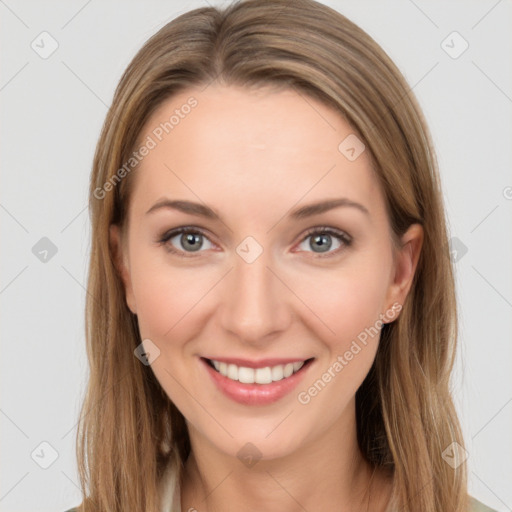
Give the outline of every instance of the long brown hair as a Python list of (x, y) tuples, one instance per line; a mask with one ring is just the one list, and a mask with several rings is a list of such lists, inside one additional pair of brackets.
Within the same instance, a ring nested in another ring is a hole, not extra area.
[(161, 388), (152, 371), (133, 355), (141, 341), (136, 318), (126, 306), (123, 287), (109, 243), (109, 225), (116, 223), (124, 229), (136, 165), (127, 167), (146, 121), (165, 99), (192, 86), (206, 86), (212, 82), (249, 87), (270, 86), (294, 89), (337, 110), (364, 142), (383, 192), (393, 233), (398, 239), (412, 223), (420, 223), (424, 230), (424, 241), (412, 287), (398, 319), (383, 327), (375, 362), (356, 395), (358, 442), (364, 457), (374, 465), (393, 470), (396, 501), (399, 511), (467, 512), (466, 464), (453, 468), (443, 458), (443, 452), (454, 440), (463, 448), (462, 434), (448, 385), (456, 349), (457, 321), (453, 273), (437, 165), (428, 130), (417, 101), (401, 73), (380, 46), (365, 32), (341, 14), (312, 0), (249, 0), (233, 3), (223, 10), (211, 7), (192, 10), (171, 21), (150, 38), (130, 63), (118, 85), (96, 149), (90, 183), (91, 249), (86, 310), (86, 337), (90, 374), (77, 432), (77, 452), (84, 511), (119, 512), (129, 510), (159, 511), (158, 481), (167, 466), (177, 489), (190, 446), (184, 419)]

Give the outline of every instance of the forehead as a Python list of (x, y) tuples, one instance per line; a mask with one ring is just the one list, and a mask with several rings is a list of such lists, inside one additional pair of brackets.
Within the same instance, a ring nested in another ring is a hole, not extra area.
[[(292, 206), (304, 198), (305, 203), (316, 199), (343, 196), (362, 201), (371, 199), (374, 204), (367, 205), (369, 209), (375, 208), (379, 193), (367, 153), (363, 151), (355, 160), (347, 158), (347, 146), (353, 146), (358, 153), (361, 148), (353, 130), (340, 114), (323, 104), (292, 89), (277, 91), (267, 88), (251, 89), (229, 86), (212, 85), (204, 89), (189, 89), (166, 100), (149, 119), (139, 137), (139, 143), (153, 146), (138, 166), (134, 196), (138, 195), (141, 208), (148, 207), (164, 195), (203, 200), (220, 209), (239, 203), (247, 210), (252, 203), (255, 208), (263, 200), (283, 205), (283, 209)], [(230, 205), (225, 204), (229, 195)]]

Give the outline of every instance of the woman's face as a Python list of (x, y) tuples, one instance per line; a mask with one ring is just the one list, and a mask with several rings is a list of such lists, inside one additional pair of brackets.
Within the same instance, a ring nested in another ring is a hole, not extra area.
[[(369, 156), (349, 125), (333, 110), (294, 91), (251, 90), (212, 85), (203, 90), (190, 89), (166, 101), (149, 120), (139, 140), (149, 148), (138, 167), (130, 205), (128, 231), (120, 267), (125, 282), (127, 305), (137, 315), (141, 336), (152, 360), (151, 368), (167, 394), (183, 414), (193, 437), (228, 455), (236, 456), (253, 450), (255, 456), (269, 459), (287, 455), (323, 437), (328, 431), (353, 429), (355, 393), (370, 369), (376, 353), (381, 323), (396, 320), (411, 283), (421, 243), (421, 229), (414, 225), (403, 238), (403, 249), (393, 248), (384, 199), (370, 165)], [(119, 247), (117, 227), (111, 229), (114, 250)]]

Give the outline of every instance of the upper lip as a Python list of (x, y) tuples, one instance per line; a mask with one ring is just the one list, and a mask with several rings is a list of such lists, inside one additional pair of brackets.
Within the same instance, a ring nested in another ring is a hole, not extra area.
[(205, 357), (202, 359), (214, 360), (220, 362), (224, 362), (227, 364), (233, 364), (239, 367), (257, 368), (261, 368), (270, 367), (281, 365), (285, 365), (289, 363), (304, 362), (311, 358), (268, 358), (256, 360), (251, 360), (242, 358), (210, 357)]

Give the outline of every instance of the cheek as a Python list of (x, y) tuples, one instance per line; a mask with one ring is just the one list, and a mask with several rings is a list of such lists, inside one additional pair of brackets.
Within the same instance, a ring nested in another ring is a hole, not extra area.
[(365, 257), (360, 257), (345, 261), (336, 269), (323, 269), (308, 273), (304, 272), (294, 280), (298, 296), (307, 298), (306, 303), (310, 306), (312, 311), (309, 316), (314, 323), (314, 316), (326, 327), (326, 340), (332, 340), (328, 343), (339, 351), (367, 328), (372, 328), (385, 310), (386, 306), (385, 301), (389, 284), (389, 268), (383, 260), (369, 254)]
[(198, 369), (183, 364), (184, 350), (191, 350), (189, 341), (199, 336), (200, 324), (194, 320), (201, 307), (201, 300), (212, 286), (215, 278), (210, 270), (179, 267), (165, 261), (166, 256), (148, 251), (141, 250), (132, 252), (131, 261), (131, 270), (133, 291), (136, 302), (138, 323), (141, 339), (150, 339), (160, 350), (159, 356), (151, 363), (151, 369), (164, 390), (181, 412), (196, 423), (201, 417), (190, 401), (190, 396), (183, 386), (191, 390), (194, 396), (198, 396), (198, 391), (189, 383), (200, 382), (199, 376), (192, 373)]
[[(375, 358), (380, 338), (381, 322), (381, 313), (385, 313), (384, 299), (387, 286), (387, 274), (377, 265), (370, 267), (362, 265), (357, 269), (353, 267), (330, 273), (323, 277), (318, 276), (309, 283), (304, 283), (312, 291), (309, 296), (313, 309), (330, 330), (322, 329), (326, 334), (321, 337), (326, 351), (325, 357), (320, 357), (316, 370), (302, 386), (297, 397), (298, 402), (304, 406), (303, 414), (322, 414), (326, 425), (331, 424), (340, 416), (366, 377)], [(311, 286), (314, 280), (315, 287)]]
[(172, 334), (175, 338), (175, 333), (186, 325), (187, 316), (198, 306), (215, 282), (215, 278), (210, 270), (201, 267), (193, 268), (188, 268), (172, 265), (165, 260), (166, 256), (161, 254), (153, 254), (142, 250), (134, 253), (131, 259), (131, 271), (133, 291), (136, 303), (139, 326), (142, 337), (161, 339)]

